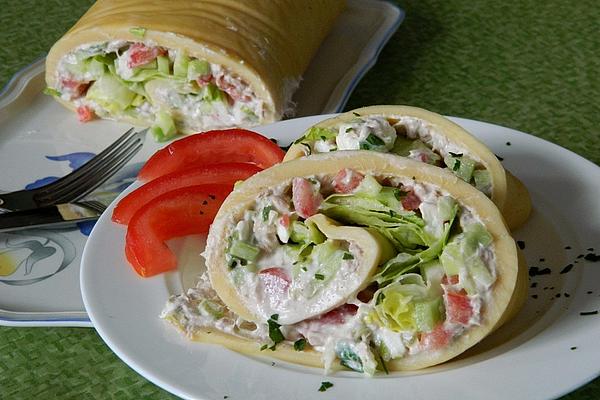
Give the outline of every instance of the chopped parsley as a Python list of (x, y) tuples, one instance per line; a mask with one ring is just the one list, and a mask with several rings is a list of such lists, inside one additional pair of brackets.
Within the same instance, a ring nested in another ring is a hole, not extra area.
[(332, 387), (333, 387), (333, 383), (327, 381), (323, 381), (322, 383), (321, 381), (321, 385), (318, 390), (320, 392), (324, 392), (328, 389)]
[(262, 219), (265, 223), (268, 220), (270, 212), (274, 208), (270, 205), (264, 208), (263, 207), (262, 214)]
[(383, 146), (386, 144), (385, 143), (381, 138), (374, 134), (368, 134), (370, 135), (366, 138), (366, 142), (373, 146)]
[(61, 93), (57, 90), (53, 88), (47, 87), (43, 90), (43, 92), (44, 94), (53, 96), (58, 97), (62, 96), (61, 95)]
[(325, 276), (323, 274), (315, 273), (314, 277), (316, 278), (314, 279), (320, 280), (324, 280), (325, 278)]
[(294, 350), (299, 351), (303, 351), (305, 347), (306, 343), (306, 339), (305, 338), (301, 338), (294, 342)]
[(354, 259), (354, 257), (351, 253), (345, 252), (343, 255), (343, 260), (350, 260)]
[(380, 292), (377, 297), (376, 300), (376, 305), (379, 305), (385, 298), (385, 294), (382, 292)]
[(454, 171), (458, 171), (460, 168), (461, 164), (460, 160), (456, 159), (455, 160), (452, 170)]
[(265, 344), (261, 346), (260, 351), (263, 351), (267, 349), (269, 347), (267, 346), (269, 345)]
[(267, 322), (269, 331), (269, 337), (274, 343), (270, 350), (274, 350), (276, 345), (281, 342), (284, 341), (284, 337), (279, 328), (281, 325), (277, 322), (278, 318), (278, 314), (273, 314)]

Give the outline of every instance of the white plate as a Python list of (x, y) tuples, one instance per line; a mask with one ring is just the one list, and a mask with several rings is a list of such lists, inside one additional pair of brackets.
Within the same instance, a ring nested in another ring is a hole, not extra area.
[[(0, 94), (0, 191), (18, 190), (44, 178), (62, 176), (108, 145), (130, 126), (105, 120), (81, 125), (74, 115), (40, 92), (44, 87), (44, 59), (40, 59), (15, 75)], [(90, 225), (79, 230), (47, 230), (39, 229), (0, 235), (0, 325), (25, 326), (91, 326), (83, 305), (79, 288), (79, 267), (81, 255)], [(297, 114), (301, 116), (337, 112), (342, 110), (350, 94), (360, 79), (375, 62), (381, 49), (400, 24), (404, 15), (400, 9), (387, 2), (350, 0), (347, 8), (337, 21), (331, 33), (324, 42), (309, 67), (294, 100), (297, 104)], [(134, 176), (141, 163), (159, 147), (148, 139), (143, 149), (105, 190), (121, 189)], [(60, 156), (51, 161), (46, 156)]]
[[(600, 315), (579, 315), (600, 309), (600, 265), (576, 256), (600, 250), (600, 203), (600, 168), (570, 151), (530, 135), (492, 124), (457, 118), (452, 118), (491, 147), (496, 154), (504, 159), (503, 164), (522, 180), (530, 190), (534, 206), (533, 216), (515, 235), (522, 243), (529, 266), (541, 272), (548, 268), (549, 274), (535, 275), (530, 279), (535, 285), (522, 312), (513, 320), (459, 359), (419, 374), (395, 374), (367, 379), (351, 372), (324, 377), (320, 370), (296, 366), (265, 358), (248, 357), (213, 345), (189, 342), (169, 324), (157, 318), (170, 294), (179, 294), (202, 264), (198, 254), (202, 248), (197, 237), (178, 242), (183, 260), (179, 271), (147, 279), (140, 279), (127, 264), (123, 255), (125, 229), (110, 222), (110, 210), (98, 221), (84, 250), (81, 283), (86, 308), (99, 334), (117, 355), (141, 375), (176, 395), (186, 398), (221, 399), (256, 399), (283, 398), (314, 399), (333, 398), (353, 400), (371, 397), (381, 399), (449, 398), (458, 399), (550, 399), (570, 391), (592, 379), (600, 372), (600, 349), (597, 345)], [(318, 116), (286, 121), (258, 129), (264, 134), (290, 141), (325, 116)], [(324, 394), (317, 391), (322, 381), (330, 381), (335, 385)], [(570, 273), (560, 273), (569, 264), (573, 264)]]

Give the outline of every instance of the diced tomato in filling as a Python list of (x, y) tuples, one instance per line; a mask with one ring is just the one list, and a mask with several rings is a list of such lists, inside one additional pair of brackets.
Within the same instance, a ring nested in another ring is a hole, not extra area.
[(349, 193), (356, 189), (362, 181), (364, 179), (364, 175), (352, 169), (346, 168), (337, 173), (332, 182), (334, 188), (337, 193)]
[(285, 228), (289, 228), (290, 224), (290, 218), (289, 214), (285, 214), (280, 217), (280, 225)]
[(272, 267), (259, 271), (259, 277), (264, 287), (267, 294), (271, 296), (277, 296), (286, 293), (291, 283), (291, 279), (289, 278), (285, 269), (278, 267)]
[(73, 98), (77, 98), (82, 96), (86, 93), (88, 88), (89, 88), (90, 84), (89, 82), (82, 82), (72, 79), (62, 79), (61, 82), (62, 87), (70, 89)]
[(311, 320), (318, 322), (322, 324), (343, 324), (348, 317), (355, 315), (358, 310), (358, 306), (351, 304), (345, 304), (324, 314), (318, 317)]
[(445, 285), (451, 284), (449, 285), (454, 285), (459, 283), (459, 276), (457, 275), (453, 275), (449, 276), (445, 275), (443, 276), (441, 283)]
[(147, 64), (152, 61), (156, 59), (160, 55), (166, 55), (166, 50), (159, 47), (148, 47), (141, 43), (135, 43), (129, 47), (129, 57), (128, 64), (129, 68), (134, 68), (143, 65)]
[(445, 295), (446, 319), (452, 323), (457, 323), (467, 325), (473, 314), (473, 309), (467, 294), (463, 291), (459, 292), (447, 292)]
[(442, 348), (448, 345), (450, 341), (451, 337), (450, 332), (446, 331), (444, 327), (443, 323), (439, 323), (433, 330), (429, 332), (425, 332), (421, 333), (420, 338), (420, 342), (422, 347), (428, 349), (433, 350)]
[(95, 117), (94, 111), (88, 106), (82, 105), (77, 108), (77, 112), (79, 121), (82, 122), (88, 122), (94, 119)]
[(417, 195), (412, 191), (410, 191), (401, 201), (402, 205), (405, 210), (412, 211), (418, 209), (421, 203), (421, 201)]
[(292, 186), (292, 201), (295, 209), (299, 216), (303, 218), (307, 218), (317, 213), (319, 207), (324, 198), (321, 195), (310, 181), (304, 178), (297, 177), (293, 179)]
[(199, 76), (196, 80), (197, 84), (201, 87), (205, 86), (214, 81), (214, 78), (212, 74), (210, 73), (207, 74)]
[(247, 94), (243, 94), (240, 88), (230, 82), (226, 82), (225, 75), (220, 75), (215, 79), (215, 83), (217, 87), (226, 93), (234, 100), (241, 100), (245, 102), (250, 101), (251, 97)]

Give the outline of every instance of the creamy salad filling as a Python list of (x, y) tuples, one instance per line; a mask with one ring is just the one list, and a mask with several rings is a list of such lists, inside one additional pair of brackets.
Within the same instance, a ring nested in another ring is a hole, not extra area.
[(180, 132), (190, 132), (235, 125), (249, 126), (258, 124), (263, 114), (264, 102), (259, 99), (247, 83), (223, 66), (190, 56), (181, 50), (164, 48), (149, 40), (136, 42), (126, 41), (114, 41), (85, 44), (64, 55), (59, 61), (56, 73), (56, 87), (48, 88), (47, 92), (76, 105), (80, 120), (87, 121), (95, 117), (110, 118), (125, 116), (152, 121), (152, 131), (158, 140), (165, 140)]
[[(238, 220), (232, 220), (226, 253), (230, 279), (241, 298), (262, 321), (254, 323), (245, 322), (229, 311), (212, 290), (206, 276), (201, 277), (197, 287), (186, 294), (171, 297), (162, 315), (191, 334), (198, 328), (209, 328), (257, 341), (262, 348), (274, 348), (283, 341), (299, 351), (314, 350), (321, 353), (327, 371), (337, 362), (347, 368), (370, 375), (386, 368), (386, 362), (422, 352), (442, 349), (481, 323), (484, 310), (492, 301), (491, 290), (496, 278), (496, 264), (492, 239), (478, 215), (438, 188), (409, 179), (366, 174), (344, 168), (334, 176), (321, 175), (296, 178), (259, 196), (252, 207)], [(367, 250), (351, 238), (331, 240), (311, 221), (320, 213), (335, 221), (338, 226), (358, 227), (377, 233), (386, 249), (374, 273), (359, 291), (347, 292), (347, 286)], [(341, 303), (328, 301), (335, 296), (342, 298)]]
[(414, 117), (406, 116), (391, 117), (377, 116), (361, 116), (357, 114), (353, 120), (342, 123), (335, 127), (329, 128), (313, 127), (302, 137), (295, 142), (303, 146), (306, 154), (323, 153), (340, 150), (369, 150), (381, 152), (389, 152), (414, 159), (418, 161), (450, 169), (455, 174), (490, 197), (492, 192), (492, 187), (489, 172), (477, 157), (455, 143), (450, 142), (447, 137), (441, 134), (431, 125), (425, 121)]

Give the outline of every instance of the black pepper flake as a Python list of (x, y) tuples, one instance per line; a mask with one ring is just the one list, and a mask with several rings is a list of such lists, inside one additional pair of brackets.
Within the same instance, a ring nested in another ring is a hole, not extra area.
[(539, 262), (545, 262), (545, 258), (541, 258), (540, 257)]
[(552, 286), (551, 288), (550, 286), (550, 290), (554, 290), (556, 288)]
[(592, 292), (594, 291), (588, 291), (585, 293), (590, 294), (594, 293)]
[(543, 290), (547, 290), (548, 288), (549, 287), (544, 287)]
[(503, 161), (504, 159), (504, 158), (498, 155), (495, 155), (496, 157), (499, 161)]
[(570, 294), (568, 293), (564, 293), (564, 296), (567, 298), (571, 297), (570, 296)]
[(547, 275), (551, 274), (551, 270), (549, 268), (545, 268), (541, 269), (537, 267), (534, 266), (529, 268), (529, 276), (531, 277), (541, 275)]
[(230, 397), (226, 395), (222, 397), (224, 398), (222, 399), (227, 399)]
[(573, 264), (569, 264), (563, 268), (560, 272), (560, 274), (565, 274), (571, 271), (573, 267)]
[(587, 251), (593, 252), (594, 250), (594, 248), (592, 247), (588, 248), (587, 247)]
[(203, 199), (202, 205), (207, 205), (208, 203), (208, 201), (204, 200)]
[(555, 296), (556, 298), (560, 298), (561, 296), (560, 292), (559, 294), (558, 292)]
[(578, 348), (575, 346), (571, 347), (570, 346), (570, 350), (575, 350)]
[(531, 296), (533, 299), (537, 299), (538, 297), (539, 296), (535, 294)]
[(506, 142), (507, 147), (508, 146), (511, 146), (511, 142)]
[(276, 144), (278, 143), (278, 140), (274, 138), (269, 138), (270, 141)]
[(276, 365), (274, 361), (273, 363), (272, 361), (271, 366), (275, 366)]
[(204, 212), (203, 211), (199, 211), (200, 215), (204, 215)]
[(585, 260), (593, 262), (597, 262), (600, 261), (600, 255), (598, 255), (593, 253), (589, 253), (584, 256), (584, 258)]
[(583, 312), (578, 313), (583, 316), (593, 315), (597, 315), (598, 313), (598, 312), (596, 309), (595, 311)]
[(216, 198), (216, 196), (212, 194), (209, 194), (209, 198), (213, 200), (217, 199)]
[(525, 242), (521, 240), (518, 240), (517, 243), (518, 246), (522, 251), (525, 247)]
[(580, 259), (584, 257), (584, 254), (579, 254), (577, 257), (577, 259)]
[(569, 250), (571, 249), (571, 246), (565, 246), (564, 249)]
[(532, 282), (530, 286), (532, 288), (536, 288), (537, 286), (537, 282)]
[(324, 392), (328, 389), (332, 387), (333, 387), (333, 383), (327, 381), (323, 381), (322, 383), (321, 381), (321, 385), (318, 390), (320, 392)]

